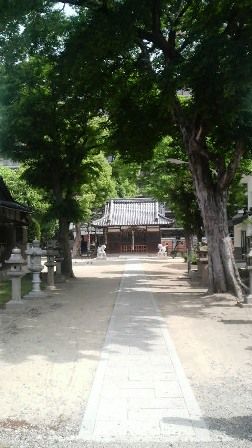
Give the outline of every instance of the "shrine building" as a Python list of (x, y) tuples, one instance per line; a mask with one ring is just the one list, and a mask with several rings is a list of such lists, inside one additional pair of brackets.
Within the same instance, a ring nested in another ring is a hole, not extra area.
[(162, 230), (172, 227), (174, 224), (174, 220), (166, 217), (164, 211), (156, 200), (149, 198), (129, 198), (125, 199), (110, 199), (105, 206), (104, 214), (101, 218), (93, 221), (92, 224), (96, 229), (103, 229), (103, 242), (106, 246), (106, 251), (108, 254), (119, 253), (156, 253), (158, 244), (161, 242)]

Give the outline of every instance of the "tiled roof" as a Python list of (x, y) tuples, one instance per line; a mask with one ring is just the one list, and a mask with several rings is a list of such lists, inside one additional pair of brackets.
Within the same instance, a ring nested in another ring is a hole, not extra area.
[(1, 175), (0, 177), (0, 207), (2, 207), (10, 209), (15, 209), (29, 213), (33, 212), (32, 211), (32, 208), (15, 201), (14, 200), (11, 195)]
[(132, 198), (128, 199), (112, 199), (106, 204), (103, 217), (92, 222), (93, 225), (97, 227), (131, 226), (148, 225), (165, 225), (172, 226), (174, 222), (172, 219), (167, 218), (160, 213), (159, 205), (157, 201), (149, 198)]

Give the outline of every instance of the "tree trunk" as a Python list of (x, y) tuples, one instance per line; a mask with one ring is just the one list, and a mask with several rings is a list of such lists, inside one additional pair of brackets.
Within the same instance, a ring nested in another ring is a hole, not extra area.
[(76, 235), (73, 247), (72, 253), (72, 257), (75, 258), (80, 256), (81, 240), (81, 223), (79, 222), (77, 223), (75, 223), (75, 227)]
[(238, 270), (236, 265), (234, 259), (228, 227), (227, 210), (227, 199), (228, 193), (227, 189), (221, 189), (217, 179), (213, 175), (209, 167), (208, 161), (204, 159), (205, 156), (200, 153), (199, 148), (195, 148), (195, 141), (191, 142), (188, 153), (189, 155), (189, 164), (193, 177), (197, 196), (202, 215), (208, 247), (209, 293), (229, 293), (241, 300), (243, 297), (243, 289)]
[(226, 210), (227, 208), (227, 196), (226, 192), (219, 193), (207, 191), (207, 195), (202, 191), (198, 193), (201, 207), (208, 247), (208, 259), (209, 281), (209, 293), (223, 293), (228, 292), (242, 300), (242, 292), (239, 274), (234, 260), (230, 236), (229, 236)]
[(62, 250), (63, 261), (62, 262), (62, 274), (67, 278), (74, 277), (73, 271), (72, 268), (72, 259), (70, 246), (69, 241), (69, 222), (68, 222), (62, 217), (60, 217), (59, 222), (59, 240), (60, 246)]

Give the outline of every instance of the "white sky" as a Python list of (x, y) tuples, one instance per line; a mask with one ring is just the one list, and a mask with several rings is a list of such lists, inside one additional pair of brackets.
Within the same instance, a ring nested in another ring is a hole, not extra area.
[[(64, 10), (65, 14), (70, 16), (71, 15), (75, 15), (76, 13), (73, 7), (72, 7), (66, 3), (64, 6)], [(58, 9), (62, 10), (63, 8), (63, 3), (59, 3), (54, 6)]]

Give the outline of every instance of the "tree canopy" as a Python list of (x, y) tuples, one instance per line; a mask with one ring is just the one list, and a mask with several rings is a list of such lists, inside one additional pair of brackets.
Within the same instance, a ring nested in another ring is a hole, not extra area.
[[(83, 114), (82, 105), (89, 114), (83, 120), (90, 131), (94, 112), (105, 116), (111, 131), (106, 135), (107, 144), (127, 160), (143, 161), (151, 156), (156, 145), (164, 136), (171, 135), (181, 147), (193, 179), (194, 187), (208, 240), (209, 254), (209, 291), (216, 292), (228, 291), (238, 297), (242, 297), (242, 286), (230, 248), (227, 221), (227, 207), (228, 193), (242, 158), (250, 158), (252, 130), (251, 109), (252, 85), (251, 81), (252, 55), (252, 22), (250, 1), (211, 0), (151, 0), (71, 0), (63, 2), (76, 7), (77, 15), (69, 19), (62, 16), (55, 31), (44, 18), (53, 16), (56, 2), (52, 0), (36, 0), (31, 7), (25, 0), (18, 6), (16, 0), (11, 0), (2, 20), (3, 34), (6, 38), (5, 53), (5, 63), (11, 74), (21, 69), (16, 79), (21, 79), (27, 63), (30, 67), (25, 76), (29, 79), (30, 69), (40, 81), (40, 72), (49, 73), (49, 84), (41, 82), (33, 85), (31, 100), (27, 100), (22, 86), (22, 101), (17, 100), (15, 80), (13, 79), (12, 99), (3, 117), (3, 130), (8, 120), (13, 119), (19, 130), (15, 144), (15, 151), (19, 156), (27, 151), (21, 139), (26, 123), (35, 128), (43, 141), (42, 145), (49, 158), (55, 150), (60, 154), (62, 146), (58, 146), (59, 134), (66, 145), (70, 138), (65, 137), (77, 133), (80, 142), (85, 138), (74, 125)], [(59, 119), (57, 123), (50, 118), (49, 133), (45, 128), (45, 112), (49, 110), (46, 93), (60, 77), (60, 81), (54, 91)], [(21, 24), (24, 28), (25, 50), (21, 45), (16, 52), (11, 50), (17, 47), (17, 38)], [(30, 143), (34, 156), (33, 165), (39, 159), (37, 140)], [(46, 52), (50, 61), (36, 69), (37, 56), (44, 58)], [(10, 145), (10, 133), (5, 133), (2, 145)], [(62, 169), (69, 164), (69, 159), (62, 154)], [(60, 111), (65, 112), (74, 119), (66, 122)], [(38, 101), (37, 92), (42, 93), (43, 101)], [(57, 129), (57, 139), (50, 143)], [(37, 112), (29, 117), (30, 108)], [(89, 140), (84, 147), (91, 147)], [(19, 115), (20, 105), (24, 113)], [(19, 59), (23, 60), (22, 64), (16, 63)], [(73, 147), (69, 146), (69, 152), (73, 152)]]
[[(11, 59), (8, 48), (5, 60), (1, 67), (2, 82), (1, 87), (1, 151), (16, 161), (25, 163), (26, 167), (23, 175), (28, 182), (35, 187), (44, 189), (50, 196), (50, 216), (59, 220), (59, 235), (64, 256), (63, 267), (64, 274), (68, 276), (72, 275), (71, 256), (68, 239), (68, 232), (69, 222), (80, 221), (83, 213), (77, 198), (81, 191), (81, 187), (92, 172), (97, 174), (97, 161), (87, 158), (89, 153), (92, 149), (101, 147), (103, 139), (100, 123), (98, 106), (95, 98), (91, 98), (89, 91), (83, 88), (77, 80), (73, 82), (68, 72), (59, 62), (60, 47), (64, 39), (64, 31), (61, 24), (66, 24), (65, 17), (59, 12), (49, 12), (46, 18), (40, 15), (41, 21), (49, 20), (41, 35), (33, 24), (33, 13), (20, 37), (20, 49), (18, 56), (14, 55)], [(38, 41), (29, 34), (33, 31), (39, 37)], [(35, 46), (28, 50), (28, 42), (33, 42)], [(48, 28), (53, 36), (48, 37)], [(9, 41), (16, 37), (16, 31)], [(35, 26), (39, 25), (35, 19)], [(50, 49), (48, 45), (49, 40), (51, 44)], [(55, 41), (57, 46), (53, 47)], [(21, 58), (25, 53), (26, 57)]]
[[(111, 124), (110, 142), (126, 157), (142, 160), (151, 155), (156, 144), (166, 135), (171, 135), (179, 141), (187, 159), (203, 220), (209, 248), (209, 292), (230, 292), (242, 298), (241, 282), (230, 248), (227, 214), (228, 191), (242, 158), (251, 156), (251, 106), (252, 22), (249, 2), (211, 1), (186, 0), (176, 1), (153, 0), (152, 2), (126, 0), (106, 2), (78, 2), (86, 7), (82, 18), (67, 42), (65, 54), (76, 49), (80, 56), (77, 60), (78, 65), (87, 62), (87, 51), (95, 69), (92, 73), (93, 82), (98, 84), (99, 76), (107, 86), (105, 105)], [(86, 46), (80, 47), (80, 42), (85, 42)]]

